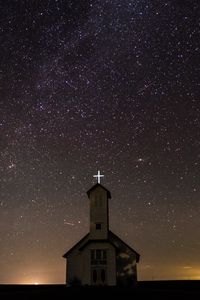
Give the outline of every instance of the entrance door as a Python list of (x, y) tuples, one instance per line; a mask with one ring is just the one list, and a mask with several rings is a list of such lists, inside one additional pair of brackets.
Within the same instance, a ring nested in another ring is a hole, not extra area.
[(92, 267), (91, 270), (91, 279), (92, 285), (103, 285), (107, 284), (107, 277), (106, 268), (102, 267)]

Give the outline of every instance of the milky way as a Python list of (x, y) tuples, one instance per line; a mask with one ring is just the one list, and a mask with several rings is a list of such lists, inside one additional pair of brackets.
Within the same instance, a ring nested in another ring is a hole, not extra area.
[(105, 176), (101, 183), (111, 191), (110, 210), (110, 228), (141, 254), (141, 261), (138, 267), (139, 279), (200, 279), (200, 226), (199, 222), (200, 206), (199, 202), (200, 196), (199, 182), (200, 174), (200, 26), (199, 1), (192, 0), (160, 1), (135, 0), (57, 1), (36, 1), (14, 0), (1, 3), (1, 18), (0, 79), (1, 83), (0, 114), (0, 283), (61, 283), (65, 281), (65, 262), (62, 255), (89, 230), (89, 205), (86, 192), (95, 182), (93, 175), (100, 169)]

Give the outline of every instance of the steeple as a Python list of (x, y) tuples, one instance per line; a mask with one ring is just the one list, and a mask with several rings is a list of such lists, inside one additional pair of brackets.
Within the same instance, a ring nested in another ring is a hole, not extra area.
[(90, 238), (93, 239), (107, 239), (108, 237), (109, 223), (109, 211), (108, 207), (109, 205), (108, 201), (111, 197), (111, 195), (109, 191), (104, 187), (101, 184), (97, 183), (87, 192), (89, 200), (90, 200)]

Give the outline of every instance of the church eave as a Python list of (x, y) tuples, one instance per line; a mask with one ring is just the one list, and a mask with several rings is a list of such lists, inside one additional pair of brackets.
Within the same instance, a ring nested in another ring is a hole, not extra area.
[(116, 248), (117, 248), (116, 245), (115, 245), (108, 239), (89, 239), (87, 242), (82, 245), (79, 249), (79, 251), (82, 251), (88, 244), (93, 243), (108, 243), (112, 245)]

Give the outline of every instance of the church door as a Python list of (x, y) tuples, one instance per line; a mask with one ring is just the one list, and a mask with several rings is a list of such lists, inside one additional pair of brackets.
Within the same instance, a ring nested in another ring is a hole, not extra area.
[(94, 285), (106, 285), (107, 283), (107, 267), (106, 269), (107, 263), (107, 250), (105, 249), (92, 249), (91, 252), (91, 284)]
[(92, 285), (106, 285), (107, 283), (107, 278), (106, 269), (103, 267), (92, 267), (91, 270), (91, 277)]

